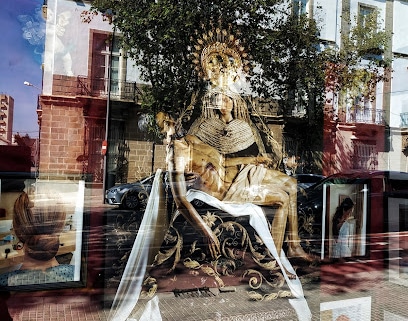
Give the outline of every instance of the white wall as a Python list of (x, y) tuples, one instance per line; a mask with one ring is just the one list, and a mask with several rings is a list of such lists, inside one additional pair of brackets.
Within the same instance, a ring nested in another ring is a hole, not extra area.
[[(392, 127), (399, 127), (401, 122), (400, 119), (400, 113), (408, 112), (408, 57), (396, 57), (393, 61), (393, 77), (391, 91), (391, 102), (390, 125)], [(393, 37), (392, 41), (394, 54), (403, 54), (408, 55), (408, 25), (407, 21), (408, 13), (408, 1), (394, 1), (393, 22)]]
[(394, 58), (392, 66), (393, 70), (391, 88), (391, 101), (390, 124), (391, 127), (399, 127), (401, 123), (400, 117), (400, 113), (408, 112), (408, 57), (406, 58)]
[[(43, 94), (48, 95), (52, 94), (52, 75), (56, 74), (70, 76), (88, 76), (88, 59), (90, 55), (90, 37), (91, 29), (112, 32), (112, 27), (107, 21), (103, 21), (101, 13), (94, 17), (90, 23), (83, 22), (81, 18), (81, 13), (85, 10), (89, 10), (90, 5), (68, 0), (48, 0), (47, 18), (46, 25), (46, 37), (44, 59), (44, 67)], [(133, 64), (129, 63), (127, 68), (131, 79), (126, 80), (133, 81), (137, 80), (138, 73), (134, 70)]]
[(402, 138), (401, 132), (399, 128), (391, 128), (391, 134), (390, 132), (391, 142), (391, 150), (387, 153), (385, 153), (387, 158), (387, 165), (382, 169), (390, 170), (408, 172), (408, 161), (407, 157), (403, 154), (401, 150), (402, 142)]
[(394, 31), (393, 40), (393, 51), (397, 53), (408, 54), (408, 25), (407, 21), (408, 13), (408, 1), (394, 1), (394, 8), (393, 17), (394, 23), (393, 27)]

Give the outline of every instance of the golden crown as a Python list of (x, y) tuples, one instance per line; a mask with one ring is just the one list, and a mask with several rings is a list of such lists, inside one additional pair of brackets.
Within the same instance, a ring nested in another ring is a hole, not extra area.
[(241, 69), (245, 72), (248, 73), (250, 69), (250, 65), (249, 56), (240, 40), (236, 38), (233, 34), (224, 29), (217, 28), (213, 31), (209, 31), (208, 33), (203, 34), (201, 38), (197, 39), (192, 56), (192, 62), (194, 63), (197, 74), (204, 79), (209, 79), (208, 70), (209, 64), (216, 59), (218, 64), (229, 71), (237, 71)]

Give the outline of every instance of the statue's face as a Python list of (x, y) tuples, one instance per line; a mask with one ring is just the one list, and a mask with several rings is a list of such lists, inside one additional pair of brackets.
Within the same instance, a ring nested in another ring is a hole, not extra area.
[(221, 94), (214, 94), (211, 99), (211, 104), (213, 108), (220, 110), (221, 114), (226, 114), (231, 112), (233, 108), (233, 100), (229, 97), (227, 95)]
[(220, 110), (221, 114), (229, 114), (232, 112), (233, 106), (233, 102), (231, 98), (227, 96), (223, 95), (221, 95), (222, 97), (222, 103), (220, 107)]

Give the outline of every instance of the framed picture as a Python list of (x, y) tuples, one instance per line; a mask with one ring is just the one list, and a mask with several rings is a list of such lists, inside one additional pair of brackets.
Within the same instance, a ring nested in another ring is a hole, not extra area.
[(1, 191), (0, 196), (0, 286), (12, 290), (28, 290), (80, 286), (85, 284), (85, 272), (83, 264), (86, 260), (82, 257), (83, 249), (84, 200), (85, 186), (85, 181), (64, 181), (58, 180), (52, 181), (29, 178), (31, 179), (18, 180), (21, 184), (8, 185), (6, 180), (0, 180)]
[(368, 184), (325, 184), (323, 191), (323, 202), (322, 233), (322, 259), (327, 258), (343, 258), (361, 256), (366, 256), (367, 211), (368, 203)]
[(398, 198), (388, 197), (388, 215), (387, 219), (389, 236), (388, 240), (389, 266), (389, 281), (402, 285), (408, 286), (408, 199), (404, 198)]
[(350, 321), (354, 320), (365, 321), (371, 321), (371, 297), (363, 297), (359, 298), (327, 302), (320, 303), (320, 321)]

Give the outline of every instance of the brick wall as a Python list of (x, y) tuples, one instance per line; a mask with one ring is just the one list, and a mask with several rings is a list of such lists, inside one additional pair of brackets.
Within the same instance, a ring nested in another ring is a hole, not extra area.
[[(53, 75), (53, 96), (41, 96), (40, 100), (41, 112), (41, 123), (39, 169), (40, 177), (46, 178), (74, 179), (82, 176), (84, 167), (80, 156), (87, 154), (85, 150), (85, 120), (84, 113), (89, 117), (104, 118), (106, 99), (92, 98), (88, 96), (82, 96), (77, 91), (77, 79), (73, 77)], [(165, 145), (149, 142), (140, 132), (135, 124), (138, 118), (138, 108), (128, 108), (127, 111), (125, 132), (130, 151), (129, 155), (128, 182), (134, 181), (152, 174), (159, 168), (166, 169), (165, 158)], [(155, 151), (153, 161), (153, 147)]]
[(65, 97), (42, 97), (42, 111), (40, 141), (40, 151), (39, 166), (40, 177), (48, 177), (55, 176), (59, 178), (73, 178), (80, 177), (83, 168), (81, 162), (77, 161), (77, 157), (84, 153), (84, 130), (85, 126), (82, 107), (80, 106), (75, 98)]
[[(129, 155), (128, 182), (135, 181), (152, 174), (159, 168), (166, 170), (166, 165), (165, 161), (166, 153), (165, 145), (158, 143), (154, 144), (152, 135), (139, 129), (138, 122), (140, 118), (140, 110), (137, 108), (129, 108), (126, 119), (125, 138), (129, 145), (130, 151)], [(153, 154), (153, 146), (154, 148), (154, 160), (152, 160)]]
[(166, 164), (166, 146), (164, 145), (156, 145), (155, 152), (155, 157), (154, 170), (157, 170), (158, 168), (167, 169)]
[(53, 95), (60, 96), (75, 96), (78, 90), (77, 87), (78, 82), (76, 77), (73, 77), (61, 75), (53, 75), (53, 86), (52, 91)]
[[(153, 145), (153, 142), (139, 141), (129, 141), (130, 152), (128, 161), (129, 161), (128, 183), (137, 180), (150, 175), (154, 172), (159, 168), (165, 170), (166, 168), (165, 157), (166, 159), (166, 151), (164, 145)], [(154, 156), (154, 160), (152, 160), (153, 152), (153, 146), (155, 151)], [(151, 171), (153, 166), (153, 172)]]

